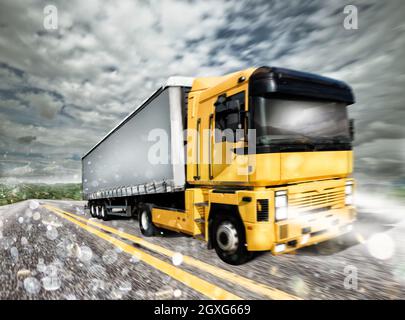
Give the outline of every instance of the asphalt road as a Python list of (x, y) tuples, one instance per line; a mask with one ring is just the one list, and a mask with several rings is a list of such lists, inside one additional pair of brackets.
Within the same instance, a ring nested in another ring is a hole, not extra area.
[(119, 218), (107, 221), (91, 218), (83, 208), (85, 202), (31, 200), (0, 207), (0, 299), (213, 299), (222, 297), (250, 299), (405, 299), (405, 224), (402, 220), (402, 206), (367, 209), (367, 200), (359, 212), (359, 218), (351, 234), (288, 254), (277, 256), (266, 253), (258, 255), (253, 261), (241, 266), (230, 266), (219, 260), (213, 250), (207, 250), (205, 242), (186, 236), (172, 233), (150, 238), (142, 238), (136, 220)]

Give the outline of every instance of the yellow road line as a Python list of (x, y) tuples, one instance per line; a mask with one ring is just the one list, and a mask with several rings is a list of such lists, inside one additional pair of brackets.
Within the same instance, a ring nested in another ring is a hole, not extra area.
[[(298, 300), (302, 299), (298, 297), (277, 289), (257, 282), (234, 273), (209, 264), (188, 256), (183, 256), (183, 261), (184, 263), (209, 273), (217, 277), (231, 282), (246, 288), (251, 291), (276, 300)], [(49, 205), (52, 209), (57, 210), (70, 216), (93, 225), (99, 228), (112, 233), (129, 240), (150, 250), (169, 257), (173, 256), (175, 252), (155, 244), (149, 242), (143, 239), (127, 233), (105, 225), (101, 223), (90, 220)]]
[(89, 232), (111, 243), (125, 252), (132, 255), (136, 255), (140, 260), (148, 264), (158, 270), (181, 282), (187, 286), (199, 292), (212, 299), (224, 300), (222, 299), (240, 300), (241, 298), (215, 285), (196, 276), (159, 259), (140, 250), (124, 242), (101, 231), (78, 221), (78, 220), (54, 209), (49, 206), (45, 206), (47, 209), (77, 225)]

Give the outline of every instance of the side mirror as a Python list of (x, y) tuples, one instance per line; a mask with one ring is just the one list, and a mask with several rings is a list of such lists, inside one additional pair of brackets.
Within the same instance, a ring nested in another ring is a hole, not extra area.
[(214, 104), (215, 108), (215, 112), (217, 113), (221, 113), (227, 111), (227, 104), (226, 106), (227, 99), (225, 94), (218, 97), (216, 102)]
[(355, 128), (354, 119), (349, 119), (349, 132), (351, 140), (354, 141), (355, 137)]
[(226, 94), (224, 94), (218, 97), (216, 103), (215, 101), (214, 105), (216, 108), (217, 106), (225, 104), (227, 100)]

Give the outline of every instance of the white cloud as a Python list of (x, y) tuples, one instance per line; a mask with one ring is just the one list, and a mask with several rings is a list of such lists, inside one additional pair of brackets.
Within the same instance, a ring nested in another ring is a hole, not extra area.
[(61, 109), (63, 105), (61, 101), (50, 95), (46, 93), (21, 93), (16, 96), (23, 101), (33, 108), (43, 117), (47, 119), (53, 119)]

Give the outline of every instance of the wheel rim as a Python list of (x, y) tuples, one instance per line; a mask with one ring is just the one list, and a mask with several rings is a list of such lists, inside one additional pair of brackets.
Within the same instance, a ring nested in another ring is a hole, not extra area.
[(99, 208), (100, 207), (96, 206), (96, 215), (98, 218), (99, 214)]
[(141, 225), (144, 230), (147, 230), (149, 226), (149, 219), (146, 211), (143, 211), (141, 215)]
[(236, 251), (237, 248), (239, 243), (239, 239), (237, 231), (233, 224), (229, 222), (224, 222), (218, 227), (216, 235), (216, 240), (218, 245), (221, 250), (231, 253), (235, 251)]
[(105, 209), (103, 205), (101, 208), (101, 217), (104, 218), (105, 216)]
[(94, 216), (94, 206), (91, 206), (90, 211), (92, 216)]

